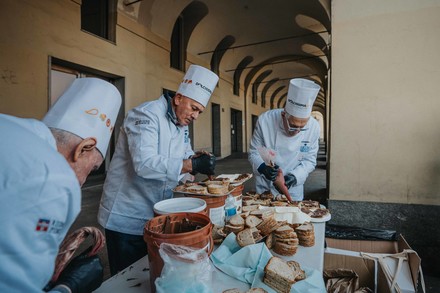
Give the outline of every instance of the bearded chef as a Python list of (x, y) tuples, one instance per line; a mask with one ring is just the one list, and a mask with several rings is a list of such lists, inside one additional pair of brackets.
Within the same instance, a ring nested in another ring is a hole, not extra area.
[[(118, 91), (111, 83), (95, 78), (80, 78), (75, 81), (47, 113), (42, 122), (34, 119), (26, 119), (0, 114), (0, 177), (0, 292), (41, 292), (52, 277), (59, 246), (81, 209), (81, 186), (90, 172), (99, 167), (105, 157), (108, 145), (121, 103), (121, 97)], [(90, 292), (101, 285), (103, 277), (103, 268), (96, 255), (89, 258), (73, 259), (60, 276), (51, 292)]]
[[(283, 171), (284, 181), (292, 200), (297, 201), (303, 200), (304, 194), (304, 184), (309, 174), (315, 169), (319, 142), (320, 128), (318, 123), (311, 115), (313, 104), (320, 89), (319, 85), (312, 81), (298, 78), (290, 80), (286, 104), (284, 109), (276, 109), (267, 111), (259, 116), (250, 145), (250, 149), (248, 158), (253, 168), (256, 179), (256, 190), (258, 194), (269, 190), (273, 194), (279, 194), (279, 188), (275, 188), (273, 183), (277, 177), (279, 170)], [(263, 160), (259, 152), (260, 147), (274, 150), (276, 154), (274, 166), (266, 165)]]
[(207, 153), (194, 153), (191, 147), (188, 126), (192, 121), (196, 120), (205, 108), (218, 81), (218, 76), (206, 68), (196, 65), (190, 65), (174, 97), (162, 95), (159, 99), (141, 104), (128, 112), (122, 126), (115, 153), (111, 162), (104, 186), (98, 214), (98, 221), (105, 229), (106, 240), (111, 274), (114, 275), (142, 257), (147, 253), (147, 247), (143, 237), (143, 231), (146, 221), (154, 217), (153, 207), (157, 202), (171, 198), (173, 194), (172, 189), (176, 187), (180, 179), (187, 173), (200, 173), (210, 175), (214, 174), (216, 158), (212, 155)]

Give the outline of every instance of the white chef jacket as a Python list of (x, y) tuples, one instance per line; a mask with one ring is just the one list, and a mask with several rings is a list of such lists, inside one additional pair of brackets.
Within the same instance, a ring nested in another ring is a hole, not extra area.
[(52, 276), (59, 246), (79, 212), (81, 203), (81, 191), (77, 177), (65, 159), (57, 150), (55, 139), (48, 128), (42, 122), (31, 119), (22, 119), (7, 115), (0, 114), (0, 253), (0, 292), (41, 292)]
[(293, 200), (302, 200), (304, 195), (304, 189), (303, 185), (309, 174), (315, 169), (317, 154), (319, 147), (319, 140), (320, 128), (318, 123), (312, 116), (304, 127), (307, 130), (303, 131), (292, 137), (287, 136), (284, 129), (281, 115), (282, 109), (276, 109), (267, 111), (259, 116), (250, 145), (250, 149), (248, 158), (252, 166), (256, 179), (256, 189), (257, 193), (261, 193), (270, 190), (272, 194), (280, 194), (274, 187), (272, 182), (266, 179), (257, 169), (264, 162), (259, 154), (258, 147), (264, 147), (272, 149), (276, 151), (275, 163), (282, 169), (284, 175), (291, 174), (295, 175), (297, 180), (297, 184), (288, 190)]
[(154, 217), (153, 206), (159, 201), (171, 198), (173, 194), (172, 189), (177, 186), (184, 159), (188, 158), (194, 154), (191, 147), (188, 126), (175, 126), (169, 115), (171, 106), (166, 97), (162, 96), (159, 99), (141, 104), (128, 112), (121, 128), (117, 144), (104, 185), (98, 216), (98, 221), (104, 228), (114, 231), (134, 235), (143, 235), (143, 229), (146, 221)]

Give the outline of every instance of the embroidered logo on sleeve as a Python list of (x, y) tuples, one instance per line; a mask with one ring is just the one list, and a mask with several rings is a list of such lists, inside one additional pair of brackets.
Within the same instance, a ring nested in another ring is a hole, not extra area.
[(136, 120), (135, 123), (135, 125), (148, 125), (150, 124), (150, 120)]
[(42, 219), (40, 218), (37, 223), (36, 227), (36, 231), (47, 232), (48, 229), (50, 224), (50, 220), (44, 219)]
[(41, 232), (48, 232), (50, 233), (59, 234), (64, 227), (65, 223), (61, 221), (41, 218), (37, 222), (35, 230)]

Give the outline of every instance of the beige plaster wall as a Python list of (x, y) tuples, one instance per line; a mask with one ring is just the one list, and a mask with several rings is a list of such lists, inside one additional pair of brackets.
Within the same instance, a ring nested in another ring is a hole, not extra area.
[[(119, 12), (115, 44), (80, 30), (80, 3), (68, 0), (51, 1), (47, 0), (36, 1), (30, 0), (4, 0), (0, 12), (0, 70), (2, 78), (0, 80), (0, 112), (17, 116), (41, 119), (48, 110), (48, 90), (49, 56), (117, 75), (125, 78), (125, 107), (126, 111), (145, 101), (156, 99), (161, 95), (163, 87), (176, 91), (184, 73), (169, 67), (170, 42), (153, 34), (124, 14)], [(226, 110), (221, 113), (221, 122), (226, 124), (221, 131), (221, 144), (223, 157), (231, 154), (230, 131), (230, 107), (244, 111), (243, 95), (239, 98), (232, 94), (232, 82), (220, 74), (220, 82), (213, 95), (212, 100)], [(211, 133), (211, 105), (209, 104), (205, 111), (194, 124), (194, 150), (212, 150)], [(188, 64), (195, 63), (209, 67), (196, 57), (188, 55)]]
[(332, 86), (331, 126), (330, 200), (351, 200), (402, 203), (433, 204), (440, 205), (440, 117), (438, 112), (440, 101), (438, 90), (440, 83), (440, 1), (426, 0), (368, 0), (333, 0), (332, 5)]

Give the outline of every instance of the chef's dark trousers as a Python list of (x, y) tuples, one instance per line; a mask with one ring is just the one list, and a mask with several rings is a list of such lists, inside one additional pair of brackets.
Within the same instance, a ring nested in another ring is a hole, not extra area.
[(109, 263), (110, 268), (110, 272), (112, 276), (123, 270), (147, 254), (147, 245), (144, 240), (143, 236), (126, 234), (105, 229), (105, 233)]

